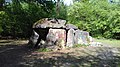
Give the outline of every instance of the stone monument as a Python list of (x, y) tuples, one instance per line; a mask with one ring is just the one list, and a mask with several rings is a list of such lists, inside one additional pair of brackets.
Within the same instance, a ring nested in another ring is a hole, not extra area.
[(71, 47), (75, 45), (76, 44), (82, 44), (89, 45), (92, 39), (89, 35), (90, 34), (86, 31), (79, 30), (78, 27), (74, 26), (76, 25), (71, 24), (67, 24), (66, 21), (66, 20), (57, 19), (51, 18), (43, 18), (45, 19), (41, 19), (33, 24), (33, 34), (30, 38), (29, 40), (29, 44), (33, 46), (34, 47), (43, 46), (50, 47), (52, 49), (56, 47), (57, 46), (58, 48), (56, 49), (62, 49), (66, 47)]

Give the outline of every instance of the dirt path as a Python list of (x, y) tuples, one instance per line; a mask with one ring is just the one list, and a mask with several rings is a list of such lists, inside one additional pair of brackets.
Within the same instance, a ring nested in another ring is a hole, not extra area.
[(52, 52), (38, 52), (34, 50), (29, 49), (25, 44), (28, 42), (24, 41), (0, 41), (0, 67), (120, 67), (120, 48), (118, 47), (109, 47), (105, 46), (101, 47), (91, 47), (93, 46), (87, 47), (83, 47), (75, 48), (65, 49), (60, 51)]

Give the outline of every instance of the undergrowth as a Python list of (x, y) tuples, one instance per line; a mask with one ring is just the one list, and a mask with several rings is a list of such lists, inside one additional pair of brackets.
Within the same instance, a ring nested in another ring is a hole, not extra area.
[(36, 51), (41, 52), (49, 52), (53, 50), (46, 48), (45, 48), (41, 48)]
[(81, 47), (85, 47), (89, 45), (84, 44), (75, 44), (72, 48)]

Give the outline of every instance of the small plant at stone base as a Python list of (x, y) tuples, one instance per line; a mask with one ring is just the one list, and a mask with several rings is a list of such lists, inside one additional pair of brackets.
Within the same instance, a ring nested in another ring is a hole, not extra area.
[(53, 50), (46, 48), (45, 48), (41, 48), (36, 51), (41, 52), (49, 52)]
[(72, 47), (74, 48), (78, 47), (82, 47), (85, 46), (85, 47), (89, 45), (83, 44), (76, 44)]
[(75, 44), (73, 47), (74, 48), (83, 46), (80, 44)]

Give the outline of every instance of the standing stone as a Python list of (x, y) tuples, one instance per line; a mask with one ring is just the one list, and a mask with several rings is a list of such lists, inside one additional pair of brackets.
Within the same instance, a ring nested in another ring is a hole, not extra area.
[(72, 29), (68, 30), (67, 37), (67, 45), (65, 46), (69, 47), (72, 47), (74, 44), (74, 31), (75, 33), (74, 29), (70, 28)]
[(37, 34), (33, 29), (33, 33), (29, 40), (29, 43), (27, 44), (34, 46), (35, 46), (38, 40), (39, 36), (39, 34)]
[(74, 36), (75, 40), (75, 44), (83, 44), (82, 35), (82, 31), (78, 30), (76, 30), (75, 33), (75, 38)]
[(54, 44), (56, 40), (56, 38), (53, 30), (51, 29), (49, 29), (49, 33), (47, 34), (46, 39), (48, 43), (48, 45), (54, 45)]
[(82, 38), (83, 44), (88, 45), (89, 43), (89, 33), (85, 31), (83, 31), (82, 34)]
[(85, 44), (86, 45), (90, 43), (91, 41), (91, 39), (88, 32), (84, 31), (76, 30), (75, 33), (75, 44)]
[(52, 44), (53, 45), (58, 45), (58, 41), (59, 43), (59, 47), (60, 45), (63, 49), (64, 48), (66, 40), (66, 31), (63, 29), (49, 29), (49, 32), (46, 38), (47, 42)]

